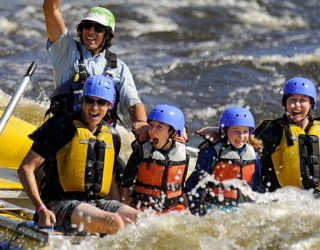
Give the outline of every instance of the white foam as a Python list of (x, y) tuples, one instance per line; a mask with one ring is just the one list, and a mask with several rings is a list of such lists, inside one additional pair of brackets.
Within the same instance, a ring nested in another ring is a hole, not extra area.
[(17, 24), (13, 22), (9, 21), (4, 17), (0, 17), (0, 34), (3, 33), (1, 34), (6, 34), (10, 33), (15, 32), (17, 28)]

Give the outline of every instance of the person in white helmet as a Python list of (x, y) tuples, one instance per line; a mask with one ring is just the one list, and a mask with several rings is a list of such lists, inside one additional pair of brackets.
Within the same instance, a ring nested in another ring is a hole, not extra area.
[(60, 0), (44, 0), (43, 9), (48, 37), (47, 47), (46, 48), (53, 66), (56, 87), (52, 95), (50, 108), (48, 113), (59, 114), (63, 112), (71, 113), (81, 107), (80, 101), (82, 92), (83, 84), (89, 75), (110, 75), (114, 78), (116, 91), (115, 102), (109, 113), (108, 121), (115, 125), (118, 116), (117, 114), (118, 110), (123, 115), (129, 112), (133, 127), (133, 132), (138, 135), (143, 132), (147, 135), (147, 129), (146, 114), (144, 105), (140, 99), (131, 73), (127, 65), (114, 54), (109, 51), (114, 36), (115, 26), (115, 18), (111, 11), (102, 7), (92, 7), (86, 12), (77, 26), (77, 30), (78, 40), (73, 38), (65, 25), (60, 6)]

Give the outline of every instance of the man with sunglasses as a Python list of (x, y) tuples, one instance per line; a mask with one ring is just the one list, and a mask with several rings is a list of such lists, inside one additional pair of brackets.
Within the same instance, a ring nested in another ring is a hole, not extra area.
[(53, 93), (50, 108), (48, 113), (58, 114), (62, 112), (71, 113), (80, 107), (80, 97), (82, 93), (83, 83), (89, 75), (105, 75), (110, 74), (115, 79), (116, 95), (115, 103), (109, 113), (110, 121), (114, 126), (118, 117), (117, 112), (117, 106), (120, 113), (124, 115), (129, 112), (135, 133), (138, 134), (145, 132), (147, 134), (146, 112), (144, 106), (139, 97), (133, 78), (129, 69), (126, 64), (109, 51), (112, 44), (112, 38), (114, 37), (115, 19), (112, 13), (107, 9), (100, 7), (93, 7), (88, 10), (77, 27), (77, 33), (79, 41), (75, 40), (67, 30), (60, 8), (60, 0), (44, 0), (43, 8), (48, 36), (47, 50), (52, 63), (53, 64), (56, 88)]
[[(124, 228), (127, 223), (136, 221), (138, 211), (119, 202), (119, 194), (114, 175), (114, 164), (120, 150), (120, 137), (116, 129), (103, 120), (113, 102), (114, 94), (114, 80), (108, 76), (93, 76), (89, 77), (85, 82), (81, 104), (82, 109), (70, 115), (53, 116), (29, 137), (35, 142), (18, 169), (19, 176), (25, 190), (36, 208), (37, 221), (40, 226), (51, 226), (56, 225), (57, 230), (72, 232), (82, 231), (92, 233), (114, 234), (120, 229)], [(44, 177), (42, 178), (38, 188), (35, 178), (35, 172), (39, 170), (39, 166), (43, 166)]]

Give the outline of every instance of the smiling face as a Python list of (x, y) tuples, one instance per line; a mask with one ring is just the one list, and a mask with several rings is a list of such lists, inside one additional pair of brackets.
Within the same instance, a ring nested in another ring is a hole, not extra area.
[(83, 102), (82, 106), (83, 112), (83, 117), (87, 124), (88, 129), (92, 132), (94, 132), (99, 124), (106, 114), (111, 104), (107, 101), (103, 100), (99, 98), (86, 96), (87, 97), (83, 97)]
[(287, 97), (286, 102), (286, 109), (288, 117), (291, 119), (294, 124), (299, 124), (304, 122), (308, 123), (308, 119), (305, 119), (308, 115), (311, 108), (311, 99), (309, 96), (297, 94), (292, 94)]
[(153, 121), (153, 120), (149, 122), (149, 134), (151, 141), (152, 145), (157, 149), (160, 149), (166, 146), (166, 148), (170, 146), (171, 145), (170, 142), (168, 144), (168, 140), (170, 136), (170, 131), (169, 133), (170, 127), (170, 126), (166, 124), (157, 121)]
[(235, 147), (239, 149), (245, 145), (248, 142), (249, 138), (249, 127), (245, 126), (231, 126), (227, 128), (227, 137), (230, 143)]
[(85, 25), (83, 25), (82, 32), (82, 41), (85, 47), (94, 55), (100, 52), (101, 50), (100, 44), (105, 40), (104, 39), (106, 31), (105, 27), (97, 23), (89, 21), (85, 21)]

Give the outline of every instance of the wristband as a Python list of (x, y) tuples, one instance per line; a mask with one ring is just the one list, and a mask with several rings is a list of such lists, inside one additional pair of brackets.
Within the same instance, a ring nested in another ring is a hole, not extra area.
[(47, 208), (46, 207), (43, 203), (36, 208), (36, 212), (39, 213), (43, 211), (43, 210)]

